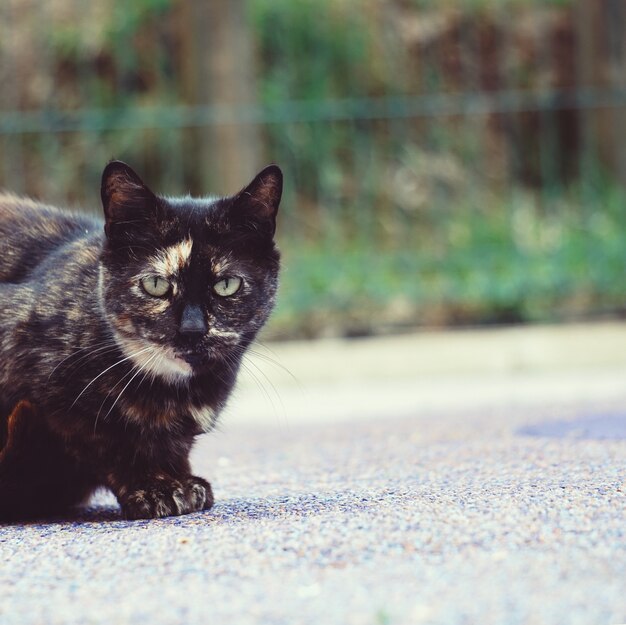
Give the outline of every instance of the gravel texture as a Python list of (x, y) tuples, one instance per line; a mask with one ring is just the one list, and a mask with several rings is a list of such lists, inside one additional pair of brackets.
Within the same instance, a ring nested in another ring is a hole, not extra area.
[[(292, 414), (270, 422), (238, 422), (200, 440), (194, 454), (195, 471), (212, 482), (217, 502), (210, 512), (153, 521), (122, 522), (113, 498), (100, 493), (88, 508), (53, 522), (0, 527), (0, 624), (205, 624), (451, 624), (606, 625), (626, 623), (626, 384), (623, 401), (549, 402), (473, 407), (461, 411), (447, 406), (395, 416), (392, 412), (316, 424)], [(331, 403), (338, 389), (330, 388), (320, 405)]]

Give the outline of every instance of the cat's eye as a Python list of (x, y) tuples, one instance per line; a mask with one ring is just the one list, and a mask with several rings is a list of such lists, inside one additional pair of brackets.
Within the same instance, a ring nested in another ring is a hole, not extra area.
[(146, 293), (154, 297), (164, 297), (169, 291), (171, 286), (168, 280), (159, 276), (150, 276), (152, 277), (142, 278), (141, 284)]
[(228, 277), (221, 280), (214, 284), (213, 289), (215, 293), (223, 297), (231, 296), (237, 292), (241, 286), (242, 282), (241, 278), (235, 277)]

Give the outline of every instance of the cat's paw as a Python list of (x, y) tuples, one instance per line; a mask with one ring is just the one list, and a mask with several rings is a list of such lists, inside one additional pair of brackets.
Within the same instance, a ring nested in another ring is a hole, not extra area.
[(214, 499), (210, 483), (202, 478), (194, 476), (191, 476), (184, 481), (185, 489), (189, 499), (192, 503), (193, 509), (189, 511), (208, 510), (214, 505)]
[(119, 498), (123, 514), (127, 519), (143, 519), (182, 515), (210, 508), (213, 504), (213, 496), (210, 484), (204, 479), (192, 476), (180, 480), (161, 475), (153, 478), (148, 484), (124, 494), (124, 496)]

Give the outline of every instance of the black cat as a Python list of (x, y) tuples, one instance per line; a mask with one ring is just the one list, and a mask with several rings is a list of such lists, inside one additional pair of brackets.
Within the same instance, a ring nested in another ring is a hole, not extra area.
[(103, 171), (101, 192), (105, 215), (104, 232), (101, 223), (9, 195), (0, 195), (0, 508), (0, 519), (43, 515), (80, 502), (101, 485), (113, 490), (127, 518), (146, 518), (182, 514), (211, 507), (213, 499), (209, 482), (191, 475), (188, 456), (196, 435), (211, 430), (233, 387), (242, 356), (271, 313), (277, 288), (280, 257), (273, 240), (282, 187), (282, 173), (275, 164), (264, 169), (239, 194), (224, 198), (167, 198), (154, 195), (130, 167), (114, 160)]

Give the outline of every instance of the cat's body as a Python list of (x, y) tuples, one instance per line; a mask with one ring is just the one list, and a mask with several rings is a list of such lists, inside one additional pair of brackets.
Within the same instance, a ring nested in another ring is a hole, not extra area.
[[(237, 196), (215, 200), (171, 199), (155, 197), (129, 167), (112, 162), (103, 173), (102, 195), (105, 211), (106, 236), (100, 221), (75, 216), (11, 196), (0, 197), (0, 445), (8, 439), (7, 419), (29, 423), (18, 452), (0, 452), (0, 519), (42, 513), (80, 501), (100, 485), (113, 490), (126, 516), (134, 518), (178, 514), (209, 507), (213, 501), (209, 483), (190, 475), (188, 456), (195, 436), (212, 428), (232, 389), (242, 355), (270, 313), (277, 285), (278, 255), (272, 240), (282, 183), (280, 171), (275, 165), (263, 171)], [(28, 401), (17, 412), (12, 409), (21, 400)], [(19, 464), (32, 468), (26, 472), (14, 468)]]

